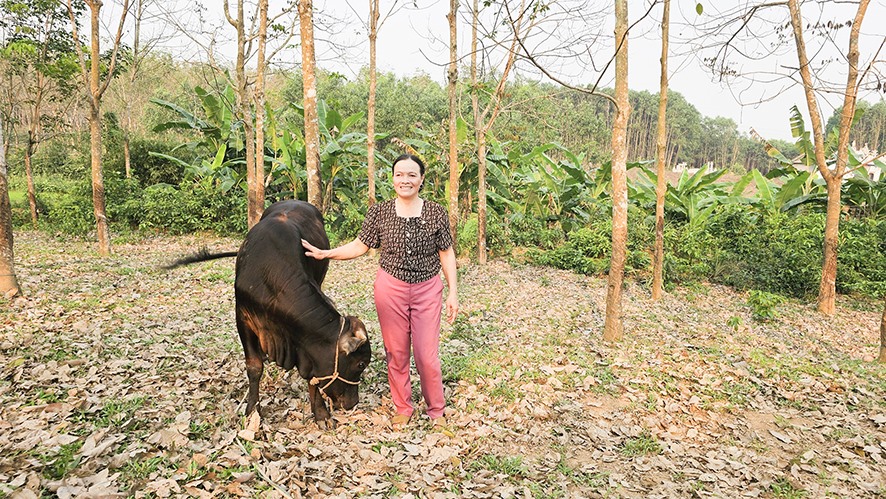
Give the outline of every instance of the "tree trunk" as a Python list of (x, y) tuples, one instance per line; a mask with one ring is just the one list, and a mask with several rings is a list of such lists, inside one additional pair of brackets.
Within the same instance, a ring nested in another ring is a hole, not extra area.
[(478, 150), (478, 262), (484, 265), (487, 261), (487, 205), (486, 182), (486, 130), (482, 129), (478, 137), (477, 152)]
[(878, 361), (881, 363), (886, 363), (886, 295), (884, 295), (884, 307), (883, 312), (881, 317), (880, 328), (880, 343), (879, 356)]
[(628, 13), (627, 0), (615, 0), (615, 41), (616, 45), (615, 98), (617, 106), (612, 135), (612, 214), (612, 250), (608, 280), (605, 321), (603, 339), (607, 341), (619, 341), (623, 335), (622, 310), (622, 289), (626, 256), (627, 232), (627, 214), (628, 206), (626, 176), (627, 150), (626, 139), (627, 125), (631, 110), (628, 98), (628, 48), (627, 25)]
[(254, 94), (255, 112), (255, 157), (252, 175), (254, 181), (250, 189), (252, 194), (249, 209), (249, 226), (252, 227), (262, 217), (265, 201), (265, 190), (264, 186), (265, 176), (264, 164), (265, 132), (264, 128), (265, 116), (265, 96), (264, 92), (266, 68), (267, 66), (266, 53), (268, 18), (268, 0), (259, 0), (259, 23), (256, 77)]
[(99, 14), (101, 6), (101, 1), (91, 4), (91, 51), (89, 120), (90, 132), (91, 170), (94, 212), (96, 221), (98, 248), (100, 256), (109, 256), (111, 252), (109, 228), (106, 214), (105, 195), (103, 180), (101, 122), (101, 101), (102, 91), (100, 87), (100, 23)]
[(369, 91), (367, 109), (367, 166), (368, 188), (368, 206), (375, 204), (376, 190), (375, 179), (376, 175), (375, 156), (375, 125), (377, 78), (376, 63), (376, 46), (378, 30), (379, 10), (379, 0), (369, 0)]
[(449, 216), (450, 230), (454, 241), (457, 241), (457, 226), (459, 215), (458, 197), (459, 183), (459, 176), (457, 130), (457, 96), (456, 92), (457, 78), (457, 18), (458, 0), (450, 0), (450, 11), (447, 16), (449, 24), (450, 42), (450, 61), (448, 71), (449, 123)]
[(33, 174), (32, 165), (32, 156), (34, 148), (34, 143), (33, 134), (29, 131), (28, 141), (25, 148), (24, 155), (24, 161), (27, 184), (27, 193), (31, 218), (33, 227), (36, 229), (38, 228), (38, 217), (36, 197), (36, 191)]
[(846, 87), (844, 93), (844, 104), (841, 116), (836, 163), (832, 172), (827, 165), (822, 120), (817, 101), (803, 34), (804, 23), (800, 9), (799, 0), (788, 0), (793, 32), (798, 56), (799, 66), (812, 127), (815, 150), (815, 159), (819, 170), (826, 182), (828, 195), (823, 254), (822, 272), (817, 307), (819, 311), (827, 315), (833, 315), (835, 311), (837, 260), (839, 225), (841, 209), (841, 185), (848, 158), (849, 135), (856, 104), (859, 53), (858, 46), (858, 38), (869, 0), (861, 0), (849, 35), (849, 49), (847, 55), (848, 70)]
[(656, 155), (657, 182), (656, 189), (656, 216), (652, 295), (652, 300), (659, 300), (662, 294), (664, 253), (663, 244), (664, 204), (667, 186), (666, 177), (667, 137), (666, 112), (668, 97), (668, 77), (667, 73), (669, 30), (669, 20), (670, 0), (664, 0), (663, 4), (662, 27), (662, 41), (660, 65), (660, 98), (658, 112)]
[(131, 165), (130, 143), (130, 139), (128, 131), (124, 131), (123, 145), (124, 159), (125, 173), (125, 177), (128, 179), (132, 178)]
[(479, 263), (485, 264), (487, 259), (486, 248), (486, 230), (485, 173), (485, 131), (480, 113), (479, 102), (477, 68), (477, 34), (479, 10), (479, 0), (473, 0), (472, 11), (471, 52), (470, 64), (471, 84), (471, 100), (474, 122), (475, 138), (477, 146), (478, 166), (478, 236), (477, 257)]
[(0, 116), (0, 293), (5, 297), (10, 298), (20, 294), (21, 290), (14, 269), (14, 252), (11, 209), (8, 187), (8, 174), (6, 158), (6, 150), (4, 138), (2, 116)]
[(301, 32), (302, 54), (303, 87), (304, 103), (304, 117), (307, 181), (307, 192), (308, 202), (315, 205), (318, 209), (322, 209), (322, 184), (320, 168), (319, 143), (318, 105), (315, 76), (315, 56), (312, 15), (312, 0), (299, 0), (298, 8)]
[(823, 249), (822, 277), (820, 283), (817, 308), (821, 312), (828, 315), (833, 315), (835, 311), (837, 260), (839, 229), (841, 210), (841, 179), (827, 179), (827, 202)]

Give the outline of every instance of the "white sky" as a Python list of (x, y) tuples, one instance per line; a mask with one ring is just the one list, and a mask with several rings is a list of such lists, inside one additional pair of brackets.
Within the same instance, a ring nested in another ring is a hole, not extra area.
[[(766, 138), (790, 140), (789, 109), (794, 103), (807, 115), (805, 100), (801, 87), (786, 80), (761, 82), (770, 78), (772, 72), (785, 72), (784, 67), (797, 67), (792, 37), (779, 56), (769, 56), (758, 62), (746, 61), (741, 70), (752, 74), (757, 81), (751, 84), (746, 80), (728, 86), (714, 81), (685, 42), (691, 35), (694, 25), (702, 25), (732, 6), (759, 3), (745, 0), (703, 0), (706, 11), (700, 17), (695, 10), (696, 1), (672, 0), (671, 27), (670, 88), (680, 93), (704, 115), (729, 117), (737, 123), (740, 131), (746, 133), (753, 127)], [(386, 20), (379, 33), (377, 55), (378, 69), (403, 76), (424, 72), (442, 84), (445, 80), (445, 67), (448, 61), (448, 24), (446, 18), (450, 2), (443, 0), (415, 0), (416, 9), (412, 0)], [(317, 61), (320, 67), (341, 72), (350, 78), (369, 62), (365, 23), (369, 0), (314, 0), (315, 12), (321, 12), (314, 20), (321, 24), (331, 16), (339, 19), (332, 34), (318, 30), (315, 36), (333, 40), (340, 49), (323, 49), (329, 45), (318, 41)], [(637, 23), (629, 39), (629, 83), (631, 90), (659, 91), (660, 26), (661, 9), (656, 5), (649, 17)], [(863, 63), (868, 62), (886, 35), (886, 1), (874, 0), (868, 10), (860, 42)], [(842, 1), (806, 0), (802, 11), (807, 20), (850, 20), (857, 6)], [(825, 70), (832, 81), (845, 86), (846, 64), (840, 53), (847, 46), (845, 29), (818, 55), (836, 58)], [(603, 24), (598, 30), (603, 36), (596, 63), (604, 63), (611, 53), (612, 23), (611, 2), (598, 0), (595, 4), (609, 10), (600, 13)], [(222, 21), (221, 0), (204, 0), (204, 26), (215, 25), (222, 37), (232, 37), (232, 28)], [(471, 0), (460, 0), (459, 51), (467, 67), (470, 44), (470, 28), (467, 22)], [(575, 85), (585, 85), (598, 79), (597, 72), (584, 72), (573, 65), (551, 69), (560, 77)], [(825, 93), (818, 96), (823, 116), (826, 120), (843, 99), (838, 95)], [(651, 0), (629, 0), (630, 23), (637, 21), (649, 8)], [(195, 43), (187, 42), (175, 48), (186, 58), (201, 57)], [(788, 21), (787, 6), (769, 10), (768, 18)], [(753, 40), (744, 42), (749, 51), (767, 50), (769, 41)], [(184, 23), (194, 23), (198, 16), (186, 8), (177, 16)], [(295, 51), (280, 53), (279, 61), (297, 61), (301, 56)], [(601, 86), (611, 86), (614, 72), (611, 67), (601, 80)], [(285, 0), (271, 0), (271, 15), (282, 8)], [(862, 94), (865, 100), (875, 102), (883, 98), (883, 94)], [(880, 53), (880, 72), (886, 71), (886, 53)], [(381, 0), (383, 15), (393, 2)], [(537, 71), (529, 71), (536, 77), (545, 80)], [(219, 44), (219, 52), (232, 53)], [(809, 36), (806, 42), (811, 45), (816, 42)]]
[[(789, 82), (752, 84), (741, 83), (728, 86), (712, 80), (712, 76), (695, 60), (688, 60), (684, 54), (688, 49), (677, 40), (682, 34), (684, 38), (692, 30), (685, 23), (698, 23), (712, 18), (713, 0), (703, 2), (709, 11), (698, 16), (695, 10), (696, 1), (673, 0), (671, 11), (670, 89), (680, 93), (704, 115), (729, 117), (737, 123), (740, 131), (747, 133), (752, 126), (765, 137), (791, 140), (788, 109), (795, 104), (806, 114), (805, 97), (799, 84), (783, 89)], [(380, 31), (378, 43), (378, 69), (402, 75), (424, 72), (443, 83), (448, 53), (448, 25), (445, 17), (449, 7), (449, 1), (430, 2), (418, 3), (429, 7), (419, 10), (402, 10), (390, 18)], [(657, 6), (648, 18), (639, 23), (629, 41), (629, 84), (631, 89), (657, 93), (659, 89), (660, 26), (661, 10)], [(886, 34), (886, 2), (874, 0), (868, 9), (861, 40), (862, 61), (868, 61)], [(832, 3), (824, 13), (824, 19), (848, 20), (854, 16), (856, 6)], [(842, 98), (832, 94), (824, 94), (819, 97), (824, 120), (830, 116), (835, 106), (842, 106)], [(629, 22), (634, 22), (644, 14), (650, 4), (649, 0), (630, 0), (629, 5)], [(462, 22), (459, 26), (459, 54), (466, 54), (470, 47), (470, 27)], [(795, 52), (787, 52), (787, 60), (766, 60), (768, 66), (784, 65), (797, 66)], [(834, 64), (836, 81), (845, 86), (846, 61), (839, 61)], [(368, 60), (368, 44), (364, 42), (360, 49), (361, 59), (349, 66), (355, 70)], [(804, 14), (807, 18), (819, 16), (818, 6), (804, 6)], [(358, 9), (365, 20), (368, 1), (350, 2)], [(329, 0), (320, 9), (343, 8), (344, 2)], [(584, 79), (570, 79), (570, 83), (586, 84), (597, 78), (595, 72)], [(610, 69), (600, 84), (611, 87), (614, 72)], [(461, 0), (463, 21), (468, 14), (471, 0)], [(882, 95), (867, 94), (862, 97), (872, 103), (882, 99)], [(773, 13), (787, 19), (787, 7)], [(838, 39), (839, 48), (846, 50), (847, 42)], [(611, 37), (612, 28), (609, 24), (603, 31)], [(716, 8), (732, 2), (717, 0)], [(333, 61), (319, 61), (326, 67)], [(881, 54), (879, 60), (886, 60), (886, 54)], [(611, 11), (606, 14), (608, 20), (612, 17)]]

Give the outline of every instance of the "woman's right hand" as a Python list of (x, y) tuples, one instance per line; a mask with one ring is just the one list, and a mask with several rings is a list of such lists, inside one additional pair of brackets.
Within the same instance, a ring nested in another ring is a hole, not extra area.
[(302, 246), (306, 249), (305, 255), (318, 260), (322, 260), (328, 258), (327, 254), (329, 250), (323, 250), (311, 244), (305, 240), (301, 239)]

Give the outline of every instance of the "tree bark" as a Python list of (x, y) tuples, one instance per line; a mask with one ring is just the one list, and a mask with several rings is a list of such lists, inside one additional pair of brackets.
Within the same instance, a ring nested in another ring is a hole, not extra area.
[(111, 253), (109, 227), (106, 213), (105, 194), (103, 179), (101, 121), (101, 99), (102, 93), (100, 87), (100, 19), (99, 14), (103, 2), (99, 1), (88, 2), (91, 12), (91, 44), (90, 89), (91, 98), (89, 116), (90, 134), (91, 170), (94, 214), (96, 221), (97, 235), (99, 254), (106, 257)]
[(96, 219), (98, 249), (100, 256), (107, 256), (111, 254), (109, 227), (106, 213), (101, 151), (101, 102), (103, 94), (107, 89), (116, 66), (116, 60), (129, 7), (129, 0), (124, 0), (111, 55), (110, 62), (106, 68), (107, 76), (103, 82), (99, 73), (101, 53), (100, 48), (100, 10), (103, 4), (101, 0), (87, 0), (86, 4), (89, 8), (91, 15), (91, 39), (90, 64), (87, 68), (85, 55), (81, 49), (74, 9), (71, 0), (66, 1), (72, 27), (72, 35), (84, 80), (87, 86), (87, 99), (89, 106), (91, 169), (94, 214)]
[(622, 308), (622, 291), (626, 254), (627, 232), (627, 214), (628, 206), (626, 176), (627, 150), (626, 139), (627, 125), (631, 110), (628, 98), (628, 48), (627, 29), (628, 11), (627, 0), (615, 0), (615, 41), (616, 45), (615, 96), (617, 107), (612, 134), (612, 218), (612, 250), (608, 280), (605, 321), (604, 326), (603, 339), (607, 341), (619, 341), (623, 335)]
[(35, 145), (34, 134), (29, 130), (28, 140), (24, 152), (24, 161), (27, 184), (27, 193), (29, 204), (29, 209), (33, 227), (38, 229), (38, 216), (36, 198), (36, 189), (33, 175), (32, 164), (32, 156)]
[(298, 9), (301, 30), (302, 56), (304, 120), (307, 180), (307, 193), (308, 201), (319, 209), (323, 208), (322, 195), (322, 184), (320, 168), (319, 143), (318, 105), (315, 76), (315, 56), (312, 15), (313, 11), (312, 0), (299, 0)]
[(8, 172), (6, 158), (6, 150), (3, 129), (2, 115), (0, 117), (0, 294), (8, 298), (21, 294), (21, 290), (14, 269), (14, 252), (11, 209), (8, 187)]
[(479, 0), (473, 0), (472, 11), (471, 52), (470, 64), (471, 84), (471, 101), (474, 120), (474, 126), (478, 160), (478, 237), (477, 256), (479, 264), (485, 264), (487, 259), (486, 231), (485, 172), (486, 165), (485, 160), (485, 131), (480, 113), (477, 68), (477, 35), (479, 11)]
[(378, 32), (379, 10), (379, 0), (369, 0), (369, 91), (367, 107), (367, 163), (368, 197), (368, 206), (375, 204), (376, 190), (375, 179), (376, 175), (375, 154), (376, 143), (375, 138), (376, 97), (377, 85), (376, 52), (376, 45)]
[(663, 273), (664, 253), (663, 244), (664, 204), (667, 185), (666, 176), (667, 136), (666, 113), (668, 97), (668, 81), (667, 68), (668, 56), (670, 0), (664, 0), (663, 4), (662, 27), (662, 40), (660, 64), (660, 96), (658, 112), (658, 117), (656, 151), (656, 168), (657, 174), (656, 197), (656, 212), (655, 239), (653, 271), (652, 299), (657, 301), (661, 298), (663, 286)]
[(457, 80), (457, 20), (458, 0), (450, 0), (450, 10), (446, 17), (449, 23), (450, 43), (450, 59), (448, 71), (449, 123), (449, 223), (453, 241), (457, 241), (457, 227), (459, 216), (458, 196), (459, 184), (459, 176), (457, 130), (457, 96), (456, 92)]
[(841, 207), (841, 185), (848, 158), (849, 135), (856, 106), (859, 50), (858, 45), (858, 38), (869, 0), (861, 0), (849, 35), (849, 49), (847, 55), (848, 70), (846, 87), (844, 93), (844, 106), (841, 114), (836, 163), (833, 170), (829, 169), (827, 164), (822, 119), (818, 106), (803, 34), (803, 20), (798, 0), (788, 0), (789, 8), (798, 57), (800, 73), (802, 80), (813, 131), (816, 164), (826, 182), (828, 196), (823, 248), (822, 272), (817, 307), (819, 311), (827, 315), (833, 315), (835, 311), (837, 261), (839, 226)]
[(268, 0), (259, 0), (259, 23), (255, 89), (254, 93), (255, 113), (255, 158), (252, 175), (254, 183), (250, 186), (251, 196), (249, 210), (249, 227), (253, 226), (262, 217), (265, 201), (265, 175), (264, 164), (265, 132), (264, 128), (265, 118), (265, 95), (264, 91), (267, 65), (266, 54), (268, 19)]

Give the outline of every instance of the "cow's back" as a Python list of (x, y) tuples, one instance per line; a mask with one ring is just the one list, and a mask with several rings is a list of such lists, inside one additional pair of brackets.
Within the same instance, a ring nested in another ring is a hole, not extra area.
[(296, 364), (297, 351), (302, 348), (305, 340), (301, 333), (314, 330), (338, 318), (338, 313), (319, 288), (328, 270), (328, 260), (319, 261), (306, 256), (301, 243), (302, 238), (323, 249), (330, 248), (320, 212), (311, 204), (300, 201), (281, 201), (270, 206), (259, 221), (248, 233), (238, 253), (236, 267), (235, 291), (238, 317), (250, 322), (253, 330), (261, 339), (262, 348), (271, 360), (288, 369)]

